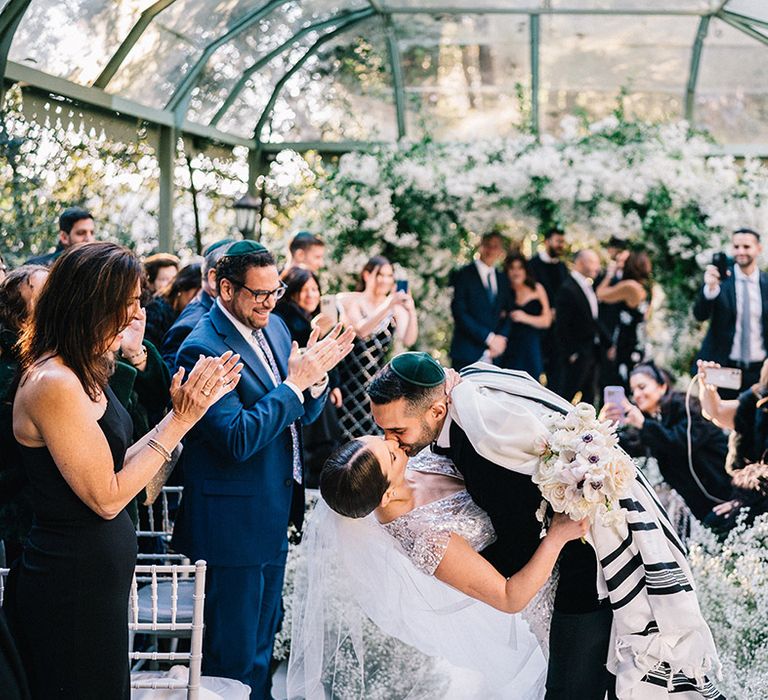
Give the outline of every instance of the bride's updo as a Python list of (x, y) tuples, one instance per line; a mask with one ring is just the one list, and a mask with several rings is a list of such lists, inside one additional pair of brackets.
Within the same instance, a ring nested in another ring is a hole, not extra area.
[(341, 515), (351, 518), (359, 518), (367, 516), (379, 505), (390, 484), (373, 452), (361, 440), (352, 440), (335, 450), (325, 463), (320, 476), (320, 491), (323, 498), (330, 508)]

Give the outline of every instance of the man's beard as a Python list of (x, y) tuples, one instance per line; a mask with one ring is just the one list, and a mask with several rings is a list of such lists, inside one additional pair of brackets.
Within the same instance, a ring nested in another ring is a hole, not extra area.
[(408, 444), (400, 444), (401, 447), (408, 457), (413, 457), (426, 447), (431, 444), (437, 439), (439, 432), (437, 429), (432, 429), (426, 421), (421, 421), (421, 431), (417, 440)]

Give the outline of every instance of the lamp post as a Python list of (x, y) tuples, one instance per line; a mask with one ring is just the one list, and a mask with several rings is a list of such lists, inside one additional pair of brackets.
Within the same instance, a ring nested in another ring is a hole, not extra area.
[(246, 194), (233, 204), (236, 220), (236, 226), (245, 239), (252, 239), (259, 240), (261, 232), (261, 227), (257, 227), (257, 223), (260, 217), (261, 207), (261, 200), (250, 195)]

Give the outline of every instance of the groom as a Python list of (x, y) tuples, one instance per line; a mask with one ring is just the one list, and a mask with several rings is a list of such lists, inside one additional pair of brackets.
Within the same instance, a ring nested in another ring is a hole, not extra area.
[[(373, 417), (388, 439), (396, 440), (410, 457), (430, 445), (435, 452), (449, 455), (464, 477), (467, 490), (475, 502), (489, 514), (497, 535), (497, 542), (481, 553), (505, 576), (509, 577), (529, 561), (538, 545), (541, 526), (534, 515), (542, 500), (540, 491), (527, 475), (508, 470), (479, 455), (464, 432), (448, 414), (448, 389), (442, 367), (426, 353), (409, 352), (398, 355), (377, 374), (367, 388)], [(609, 601), (599, 601), (596, 586), (597, 566), (595, 554), (591, 546), (575, 540), (564, 547), (559, 564), (559, 578), (550, 633), (550, 652), (546, 700), (602, 700), (606, 696), (614, 698), (614, 679), (606, 668), (611, 629), (612, 615)]]

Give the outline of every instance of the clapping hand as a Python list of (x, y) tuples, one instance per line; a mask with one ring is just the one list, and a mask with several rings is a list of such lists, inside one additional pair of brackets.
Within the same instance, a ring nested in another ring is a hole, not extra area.
[(174, 418), (188, 425), (192, 425), (202, 418), (206, 411), (224, 395), (234, 389), (238, 383), (243, 364), (239, 362), (240, 356), (229, 351), (218, 357), (206, 357), (202, 355), (189, 374), (187, 381), (182, 383), (186, 371), (181, 366), (173, 377), (170, 389)]
[(342, 324), (337, 324), (325, 338), (318, 340), (320, 329), (313, 330), (308, 341), (306, 349), (300, 350), (298, 345), (294, 340), (288, 362), (288, 375), (286, 379), (292, 383), (302, 391), (322, 381), (328, 371), (332, 368), (352, 350), (355, 333), (352, 328), (343, 329)]
[(122, 336), (120, 349), (124, 357), (128, 357), (135, 356), (142, 352), (143, 341), (145, 333), (146, 319), (146, 309), (142, 307), (125, 329), (121, 332)]

